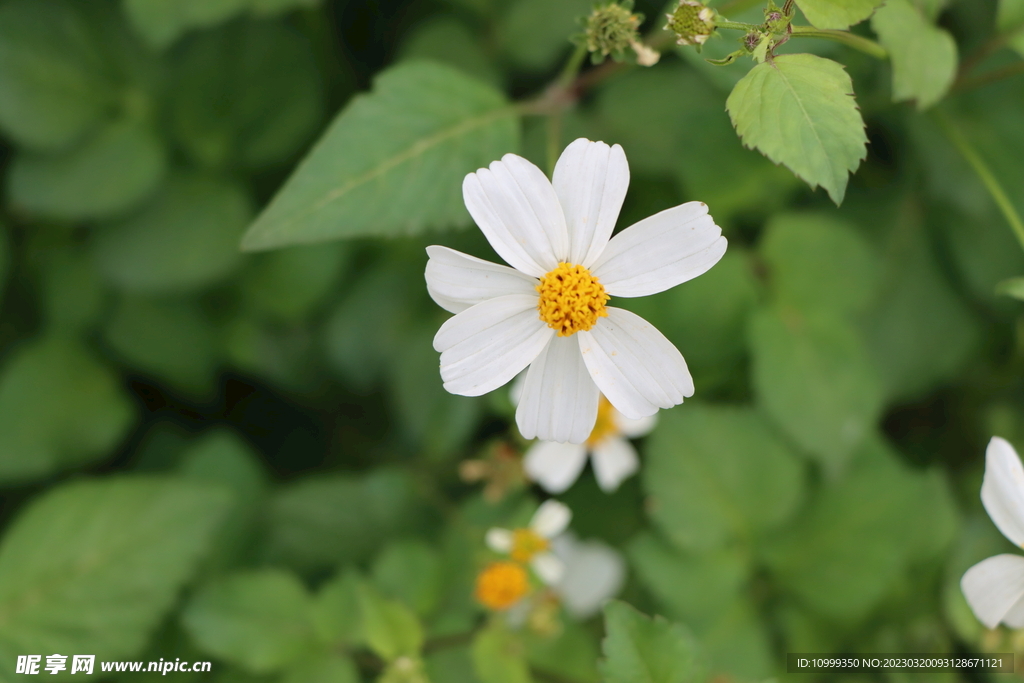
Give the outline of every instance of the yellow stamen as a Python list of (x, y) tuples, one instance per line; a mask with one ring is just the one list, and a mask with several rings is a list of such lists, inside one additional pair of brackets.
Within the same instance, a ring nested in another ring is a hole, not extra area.
[(520, 565), (513, 562), (501, 561), (491, 563), (479, 574), (476, 581), (475, 594), (476, 600), (486, 607), (493, 610), (503, 610), (512, 606), (529, 592), (529, 584), (526, 570)]
[(549, 547), (549, 541), (530, 529), (517, 529), (513, 531), (513, 543), (510, 555), (515, 562), (525, 563), (529, 562), (536, 554), (546, 551)]
[(586, 442), (587, 446), (594, 447), (605, 439), (618, 433), (618, 428), (615, 422), (613, 411), (614, 409), (610, 402), (602, 395), (599, 400), (598, 412), (596, 421), (591, 433)]
[(580, 265), (571, 265), (564, 262), (541, 278), (540, 283), (536, 288), (540, 295), (538, 306), (540, 319), (557, 332), (559, 336), (570, 336), (578, 331), (588, 331), (596, 324), (598, 317), (607, 317), (606, 304), (609, 298), (599, 280), (591, 274), (588, 269)]

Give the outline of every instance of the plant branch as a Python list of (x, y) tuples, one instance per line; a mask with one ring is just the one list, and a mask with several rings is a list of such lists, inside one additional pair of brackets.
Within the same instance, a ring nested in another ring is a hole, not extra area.
[(888, 59), (888, 53), (881, 45), (869, 39), (847, 31), (830, 29), (819, 29), (809, 26), (801, 26), (791, 25), (791, 37), (819, 38), (836, 41), (853, 48), (878, 59)]
[(975, 77), (958, 77), (952, 87), (952, 91), (956, 92), (960, 92), (984, 86), (997, 81), (1020, 74), (1024, 74), (1024, 61), (1018, 61), (1000, 68), (992, 70), (988, 72)]
[(1024, 248), (1024, 222), (996, 177), (978, 152), (955, 124), (941, 111), (936, 108), (933, 112), (933, 117), (948, 138), (971, 166), (988, 191), (1009, 224), (1023, 250)]

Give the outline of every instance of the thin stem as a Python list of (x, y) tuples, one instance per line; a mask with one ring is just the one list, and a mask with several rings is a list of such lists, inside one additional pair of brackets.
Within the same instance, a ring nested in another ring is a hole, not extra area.
[(759, 29), (759, 25), (741, 22), (737, 22), (721, 19), (717, 19), (715, 23), (715, 29), (727, 29), (740, 30), (746, 32)]
[(951, 89), (956, 92), (960, 92), (983, 86), (1010, 77), (1020, 74), (1024, 74), (1024, 61), (1018, 61), (998, 69), (993, 70), (972, 78), (958, 78)]
[(942, 111), (935, 109), (933, 113), (933, 117), (945, 134), (973, 169), (988, 191), (1009, 224), (1023, 249), (1024, 249), (1024, 222), (996, 177), (978, 152), (960, 130)]
[(587, 46), (582, 43), (577, 46), (564, 67), (558, 78), (557, 83), (560, 87), (565, 88), (569, 87), (577, 75), (588, 53)]
[(878, 59), (886, 59), (888, 55), (886, 50), (879, 44), (867, 38), (846, 31), (829, 29), (818, 29), (808, 26), (791, 26), (791, 37), (819, 38), (836, 41), (858, 50)]

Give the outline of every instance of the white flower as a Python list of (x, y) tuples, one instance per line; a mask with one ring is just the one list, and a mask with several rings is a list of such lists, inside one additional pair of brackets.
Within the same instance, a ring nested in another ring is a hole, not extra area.
[(511, 154), (467, 176), (462, 186), (466, 207), (496, 252), (513, 268), (497, 265), (439, 246), (428, 247), (429, 260), (425, 273), (429, 293), (438, 304), (456, 315), (443, 324), (434, 339), (434, 348), (441, 353), (440, 371), (446, 391), (476, 397), (502, 386), (529, 366), (516, 417), (522, 435), (547, 441), (583, 443), (591, 433), (596, 419), (600, 392), (625, 416), (637, 420), (678, 404), (694, 393), (693, 382), (682, 355), (662, 334), (636, 314), (606, 305), (609, 296), (640, 297), (663, 291), (707, 272), (723, 255), (728, 244), (702, 202), (691, 202), (654, 214), (610, 238), (628, 186), (628, 166), (621, 147), (579, 139), (568, 146), (557, 163), (551, 183), (531, 162)]
[(558, 582), (564, 571), (564, 563), (550, 551), (551, 541), (565, 531), (571, 519), (571, 512), (567, 506), (554, 500), (548, 500), (541, 504), (533, 516), (528, 528), (511, 530), (499, 528), (491, 528), (486, 535), (486, 543), (493, 551), (509, 554), (512, 559), (523, 564), (529, 564), (538, 577), (548, 585)]
[(565, 567), (562, 577), (552, 587), (569, 613), (579, 619), (586, 619), (599, 611), (606, 601), (616, 596), (624, 584), (626, 573), (625, 561), (616, 550), (598, 540), (580, 541), (570, 531), (552, 541), (553, 552), (562, 560)]
[[(968, 603), (979, 620), (989, 628), (995, 628), (1001, 621), (1014, 629), (1024, 627), (1024, 557), (1011, 554), (1001, 554), (987, 559), (971, 567), (961, 579), (961, 588)], [(981, 491), (982, 501), (990, 517), (1000, 531), (1018, 547), (1024, 546), (1024, 468), (1014, 448), (1002, 438), (992, 437), (986, 452), (986, 466)]]
[(601, 395), (595, 426), (584, 444), (563, 443), (539, 441), (528, 450), (523, 461), (523, 466), (528, 476), (548, 492), (557, 494), (565, 491), (576, 481), (585, 466), (588, 453), (591, 457), (595, 476), (601, 489), (609, 493), (615, 491), (624, 480), (636, 472), (639, 467), (639, 458), (635, 449), (627, 439), (640, 437), (649, 433), (656, 425), (656, 415), (635, 419), (627, 418), (615, 408)]

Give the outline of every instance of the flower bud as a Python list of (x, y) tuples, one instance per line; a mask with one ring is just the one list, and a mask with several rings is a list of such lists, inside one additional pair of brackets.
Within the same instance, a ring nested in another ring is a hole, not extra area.
[(642, 20), (641, 16), (632, 12), (632, 3), (621, 4), (613, 3), (597, 6), (587, 18), (585, 34), (587, 49), (592, 53), (594, 60), (598, 61), (610, 55), (617, 60), (622, 60), (626, 52), (634, 43), (639, 44), (639, 35), (637, 30)]
[(696, 0), (680, 0), (680, 4), (672, 14), (666, 15), (668, 19), (666, 29), (674, 32), (678, 37), (677, 43), (681, 45), (701, 45), (705, 42), (715, 29), (715, 12)]

